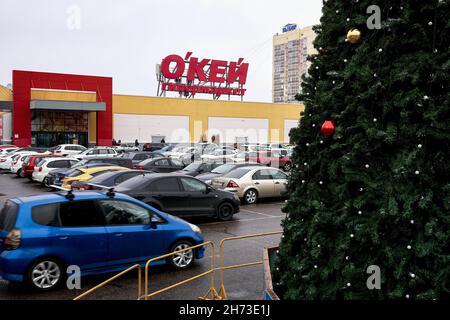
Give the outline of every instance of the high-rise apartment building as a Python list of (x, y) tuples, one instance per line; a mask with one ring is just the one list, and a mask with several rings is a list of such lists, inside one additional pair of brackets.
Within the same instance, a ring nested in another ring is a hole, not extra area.
[(283, 33), (273, 36), (273, 44), (272, 99), (274, 103), (300, 103), (294, 97), (301, 91), (302, 77), (307, 73), (311, 63), (307, 59), (308, 56), (316, 52), (313, 43), (316, 35), (311, 26), (300, 29), (294, 24), (288, 24), (283, 29)]

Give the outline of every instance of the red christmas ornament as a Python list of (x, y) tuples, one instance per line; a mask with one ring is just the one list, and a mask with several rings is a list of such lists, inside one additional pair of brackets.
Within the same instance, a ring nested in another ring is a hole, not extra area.
[(324, 122), (321, 129), (322, 134), (327, 138), (331, 137), (333, 134), (335, 130), (335, 127), (332, 121), (328, 120)]

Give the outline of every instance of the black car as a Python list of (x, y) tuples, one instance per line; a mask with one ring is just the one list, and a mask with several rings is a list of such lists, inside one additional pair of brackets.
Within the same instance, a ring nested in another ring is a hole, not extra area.
[(203, 173), (207, 173), (209, 172), (220, 165), (222, 165), (222, 163), (210, 162), (194, 162), (187, 166), (183, 169), (179, 171), (175, 171), (174, 173), (184, 174), (187, 175), (195, 177), (196, 176)]
[(210, 172), (197, 175), (196, 178), (208, 184), (210, 184), (212, 180), (212, 179), (220, 177), (224, 175), (237, 168), (249, 166), (256, 166), (260, 165), (260, 164), (252, 162), (246, 162), (244, 163), (229, 163), (223, 164), (217, 167)]
[(132, 162), (131, 159), (118, 157), (103, 157), (93, 156), (91, 157), (87, 156), (89, 157), (84, 157), (81, 161), (77, 163), (74, 167), (85, 167), (86, 165), (95, 163), (100, 164), (109, 164), (111, 165), (124, 167), (132, 169), (134, 167)]
[(147, 159), (159, 157), (163, 157), (163, 154), (158, 152), (126, 152), (128, 153), (124, 153), (119, 157), (121, 158), (130, 159), (135, 167), (137, 165), (141, 162)]
[(205, 216), (214, 217), (224, 221), (232, 219), (233, 215), (239, 212), (240, 208), (240, 201), (238, 197), (230, 192), (218, 190), (193, 177), (176, 174), (156, 174), (140, 175), (130, 179), (118, 185), (115, 189), (118, 192), (126, 194), (146, 203), (160, 210), (180, 217), (195, 216)]
[(161, 173), (168, 173), (184, 169), (184, 166), (182, 162), (176, 159), (160, 157), (158, 158), (154, 158), (145, 160), (139, 163), (136, 168), (140, 170), (147, 170), (156, 172)]
[[(99, 190), (103, 189), (99, 186), (109, 187), (113, 187), (127, 180), (140, 175), (149, 174), (154, 173), (150, 171), (138, 170), (122, 170), (118, 171), (115, 171), (103, 173), (97, 176), (86, 182), (76, 181), (72, 183), (72, 189), (89, 190)], [(93, 186), (89, 184), (94, 184), (100, 187)]]

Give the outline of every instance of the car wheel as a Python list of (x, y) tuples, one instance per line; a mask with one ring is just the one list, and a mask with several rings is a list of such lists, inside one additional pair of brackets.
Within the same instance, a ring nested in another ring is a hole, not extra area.
[(229, 203), (224, 203), (220, 204), (217, 210), (217, 214), (219, 219), (222, 221), (228, 221), (232, 219), (234, 213), (234, 209), (232, 205)]
[[(182, 270), (187, 269), (193, 264), (194, 260), (194, 250), (191, 249), (171, 256), (168, 258), (168, 262), (171, 267), (177, 270)], [(174, 252), (188, 248), (193, 244), (186, 240), (182, 240), (174, 244), (170, 250), (170, 252)]]
[(257, 202), (258, 196), (258, 192), (254, 189), (250, 189), (246, 191), (244, 195), (244, 200), (246, 204), (253, 204)]
[(42, 185), (46, 187), (50, 186), (49, 185), (49, 183), (48, 178), (45, 177), (42, 182)]
[(45, 258), (37, 261), (33, 263), (29, 269), (27, 276), (27, 282), (31, 288), (40, 291), (48, 291), (53, 289), (57, 287), (63, 282), (64, 274), (61, 263), (55, 259), (51, 258)]
[(292, 168), (292, 164), (288, 162), (283, 166), (283, 169), (285, 172), (289, 172)]
[(18, 177), (22, 177), (22, 169), (19, 169), (16, 173), (16, 174)]

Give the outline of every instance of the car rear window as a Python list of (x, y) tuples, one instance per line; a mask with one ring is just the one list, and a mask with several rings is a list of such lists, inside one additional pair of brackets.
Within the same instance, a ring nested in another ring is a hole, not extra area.
[(135, 177), (129, 179), (121, 183), (120, 183), (119, 187), (121, 188), (133, 190), (141, 190), (147, 186), (149, 182), (149, 181), (144, 175), (144, 171), (142, 174)]
[(18, 211), (18, 205), (15, 203), (11, 201), (7, 201), (0, 212), (0, 230), (6, 231), (9, 232), (14, 228), (16, 222)]
[(32, 210), (32, 220), (36, 223), (45, 226), (55, 226), (55, 227), (60, 225), (58, 216), (58, 212), (59, 204), (45, 204), (47, 205), (42, 205), (33, 207)]
[(224, 177), (231, 178), (239, 179), (252, 170), (254, 169), (252, 168), (247, 168), (243, 167), (245, 168), (238, 168), (234, 170), (233, 170), (225, 175), (224, 176)]
[(223, 174), (228, 172), (236, 167), (236, 165), (232, 164), (225, 164), (227, 165), (222, 165), (214, 169), (212, 172), (213, 173)]

